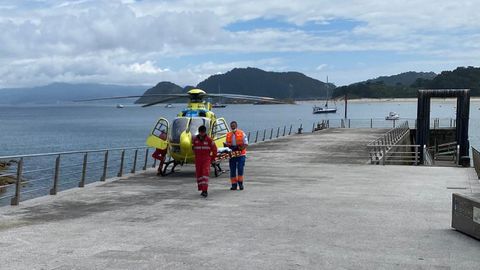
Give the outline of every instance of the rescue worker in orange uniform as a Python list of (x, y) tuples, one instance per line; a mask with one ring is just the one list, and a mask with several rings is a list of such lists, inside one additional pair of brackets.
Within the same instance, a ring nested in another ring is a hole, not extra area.
[(237, 124), (238, 125), (236, 121), (232, 121), (230, 124), (232, 131), (228, 132), (226, 136), (226, 146), (232, 149), (232, 156), (229, 161), (230, 172), (231, 186), (230, 190), (237, 190), (237, 186), (241, 190), (245, 189), (243, 184), (244, 180), (244, 169), (246, 157), (246, 149), (248, 145), (248, 139), (243, 130), (237, 129)]
[(214, 161), (217, 154), (217, 148), (215, 144), (211, 138), (206, 134), (206, 127), (201, 125), (198, 129), (199, 134), (195, 136), (192, 147), (195, 155), (195, 161), (196, 175), (198, 190), (201, 191), (201, 196), (206, 197), (208, 196), (208, 183), (211, 163)]

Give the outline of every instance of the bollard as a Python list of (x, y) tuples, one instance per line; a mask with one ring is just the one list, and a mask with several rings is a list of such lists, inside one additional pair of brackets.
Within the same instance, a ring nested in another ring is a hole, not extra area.
[(21, 183), (23, 168), (23, 158), (20, 158), (20, 159), (17, 164), (17, 177), (15, 185), (15, 195), (11, 200), (11, 205), (19, 205), (20, 199), (21, 187)]
[(262, 142), (263, 141), (265, 141), (266, 137), (266, 129), (264, 129), (263, 138)]
[(53, 186), (50, 190), (50, 195), (56, 195), (57, 193), (58, 186), (58, 182), (60, 171), (60, 155), (58, 155), (55, 162), (55, 169), (53, 182)]
[(247, 139), (248, 142), (250, 142), (250, 132), (248, 132)]
[(373, 128), (373, 120), (371, 117), (370, 122), (370, 128)]
[(291, 123), (288, 135), (291, 135), (293, 125)]
[(256, 132), (255, 139), (255, 144), (257, 142), (258, 138), (258, 129)]
[(351, 128), (351, 119), (348, 119), (348, 128)]
[(271, 130), (270, 137), (270, 141), (272, 139), (273, 133), (273, 127)]
[(85, 183), (87, 169), (88, 159), (88, 152), (84, 154), (84, 156), (82, 168), (82, 172), (81, 179), (79, 183), (79, 187), (81, 188), (84, 187)]
[(286, 126), (284, 126), (283, 135), (281, 136), (285, 136), (286, 132)]
[(312, 134), (315, 130), (315, 123), (313, 123), (312, 128)]
[(277, 128), (277, 133), (276, 138), (278, 138), (279, 137), (280, 127)]
[(152, 168), (155, 168), (156, 166), (157, 161), (155, 158), (152, 166)]
[(298, 134), (302, 134), (303, 126), (302, 128), (303, 124), (302, 123), (298, 129)]

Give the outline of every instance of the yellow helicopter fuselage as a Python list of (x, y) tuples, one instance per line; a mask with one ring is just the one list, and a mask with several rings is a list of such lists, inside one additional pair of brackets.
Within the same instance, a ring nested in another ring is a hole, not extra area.
[[(228, 126), (223, 118), (217, 118), (211, 110), (211, 104), (200, 100), (191, 99), (186, 109), (179, 113), (175, 119), (170, 123), (164, 118), (160, 118), (148, 138), (146, 142), (148, 146), (163, 150), (167, 149), (169, 154), (176, 162), (183, 163), (192, 163), (196, 160), (192, 147), (193, 139), (198, 133), (198, 128), (202, 125), (207, 126), (207, 133), (214, 141), (217, 147), (223, 147), (226, 140), (226, 134), (229, 130)], [(199, 89), (195, 89), (189, 92)]]

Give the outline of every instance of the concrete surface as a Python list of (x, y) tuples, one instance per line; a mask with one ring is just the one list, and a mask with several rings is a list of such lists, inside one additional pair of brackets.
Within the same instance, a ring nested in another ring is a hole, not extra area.
[(83, 189), (63, 192), (58, 195), (23, 202), (20, 207), (0, 207), (0, 269), (480, 269), (480, 242), (450, 228), (452, 192), (469, 192), (478, 190), (478, 183), (471, 168), (380, 166), (367, 165), (366, 142), (376, 137), (378, 130), (334, 129), (311, 134), (298, 135), (264, 143), (251, 147), (246, 167), (246, 189), (242, 191), (229, 191), (228, 174), (211, 180), (208, 200), (201, 198), (196, 190), (192, 166), (183, 167), (180, 173), (164, 178), (157, 177), (154, 171), (108, 183), (90, 186)]

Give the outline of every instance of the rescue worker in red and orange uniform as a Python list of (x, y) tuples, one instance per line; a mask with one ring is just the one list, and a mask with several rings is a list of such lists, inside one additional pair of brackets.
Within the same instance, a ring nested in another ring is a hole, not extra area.
[(215, 144), (211, 138), (206, 134), (206, 127), (202, 125), (198, 129), (199, 134), (194, 138), (192, 147), (195, 155), (195, 161), (196, 175), (198, 190), (201, 191), (201, 196), (206, 197), (208, 196), (208, 183), (211, 163), (214, 161), (217, 154), (217, 148)]
[(237, 124), (238, 125), (236, 121), (232, 121), (230, 124), (232, 131), (227, 133), (226, 138), (226, 146), (232, 149), (232, 156), (229, 161), (230, 172), (231, 186), (230, 190), (237, 190), (237, 185), (240, 190), (244, 189), (243, 181), (244, 183), (244, 168), (246, 157), (246, 149), (248, 145), (248, 139), (243, 130), (237, 129)]

